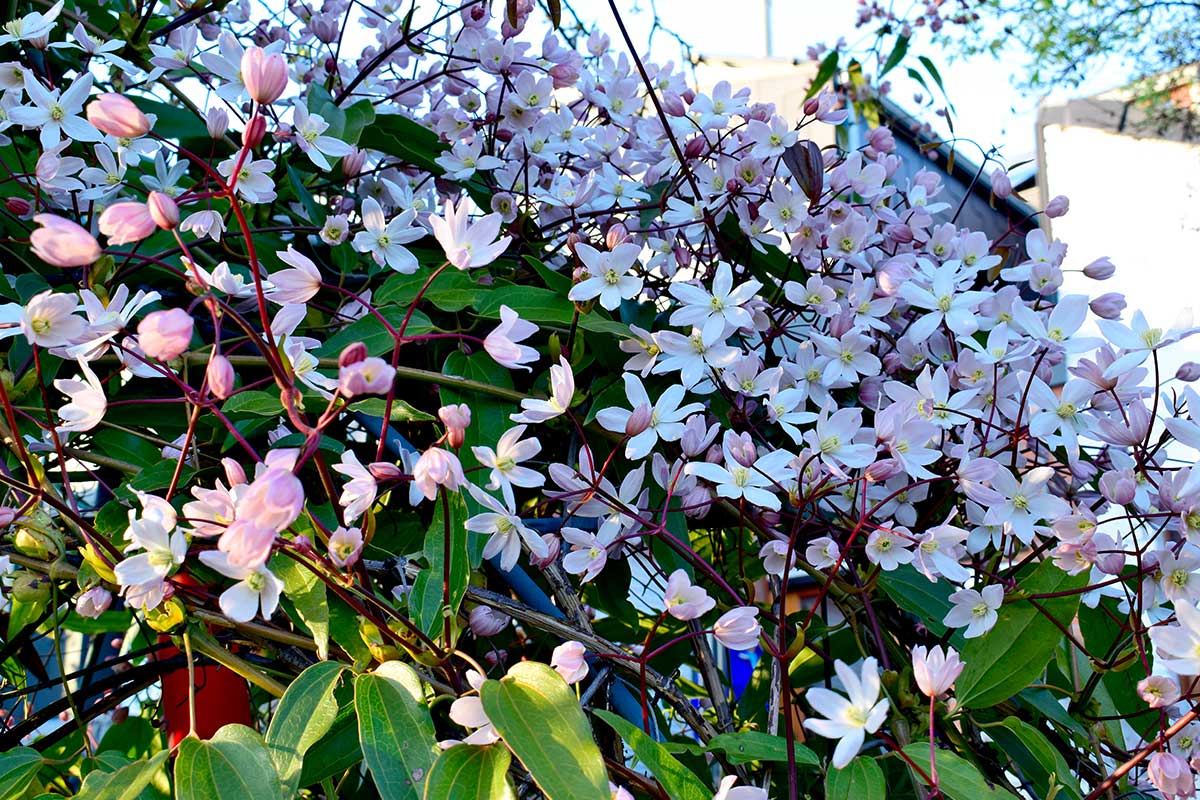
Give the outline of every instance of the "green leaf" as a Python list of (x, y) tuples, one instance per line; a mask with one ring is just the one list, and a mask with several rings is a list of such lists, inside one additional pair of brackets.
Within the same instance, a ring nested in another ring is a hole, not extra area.
[(33, 783), (42, 764), (42, 758), (39, 752), (30, 747), (17, 747), (0, 754), (0, 797), (21, 797)]
[(479, 692), (484, 710), (492, 724), (529, 772), (548, 800), (609, 800), (608, 779), (603, 759), (592, 737), (589, 725), (574, 695), (558, 673), (548, 666), (537, 662), (522, 662), (513, 666), (503, 679), (486, 681)]
[(886, 74), (901, 62), (908, 50), (909, 37), (902, 35), (897, 37), (896, 43), (893, 49), (880, 72), (878, 77), (882, 78)]
[(428, 775), (423, 794), (424, 800), (515, 800), (516, 795), (507, 781), (507, 772), (511, 759), (508, 749), (503, 745), (475, 746), (460, 744), (446, 750), (438, 757)]
[(248, 390), (239, 392), (229, 397), (222, 406), (222, 412), (227, 415), (239, 414), (247, 414), (259, 416), (277, 416), (283, 413), (283, 409), (279, 393), (256, 390)]
[(360, 675), (355, 680), (355, 708), (358, 714), (359, 736), (362, 753), (382, 800), (406, 800), (419, 797), (418, 790), (434, 762), (437, 748), (433, 725), (426, 707), (420, 679), (412, 668), (398, 661), (388, 661), (372, 672)]
[(810, 98), (818, 94), (821, 90), (833, 77), (838, 69), (839, 52), (835, 47), (822, 61), (815, 76), (806, 93), (806, 99)]
[[(374, 314), (366, 314), (329, 339), (315, 353), (321, 358), (336, 358), (346, 346), (360, 341), (364, 343), (370, 355), (377, 356), (390, 355), (395, 343), (394, 337)], [(405, 336), (421, 335), (433, 331), (433, 326), (428, 316), (419, 310), (413, 312), (405, 331)], [(379, 309), (380, 314), (397, 333), (407, 313), (408, 308), (391, 306)]]
[(474, 303), (489, 291), (488, 287), (479, 285), (471, 273), (458, 270), (444, 270), (426, 289), (425, 287), (433, 271), (430, 267), (420, 267), (412, 274), (394, 274), (386, 280), (375, 295), (376, 305), (394, 304), (407, 307), (413, 303), (421, 289), (425, 288), (421, 299), (444, 311), (457, 312)]
[(310, 569), (283, 555), (277, 555), (271, 559), (270, 568), (283, 583), (285, 596), (293, 605), (304, 626), (313, 637), (317, 647), (318, 657), (324, 659), (328, 657), (328, 647), (330, 632), (330, 613), (325, 584)]
[[(1012, 795), (989, 785), (976, 767), (970, 762), (950, 751), (938, 748), (936, 755), (939, 788), (948, 800), (1011, 800)], [(930, 753), (928, 742), (916, 742), (907, 746), (903, 750), (904, 754), (928, 774), (928, 768)]]
[[(985, 635), (968, 641), (961, 652), (965, 668), (956, 682), (956, 694), (961, 706), (975, 708), (992, 706), (1020, 692), (1041, 674), (1062, 637), (1060, 627), (1071, 623), (1079, 604), (1079, 594), (1070, 595), (1036, 601), (1020, 600), (1004, 604), (999, 611), (997, 624)], [(1049, 561), (1043, 561), (1032, 571), (1026, 570), (1019, 582), (1020, 589), (1030, 594), (1049, 593), (1082, 588), (1088, 581), (1087, 571), (1075, 576), (1068, 575)]]
[(884, 592), (898, 607), (918, 617), (927, 628), (936, 636), (942, 636), (949, 630), (942, 621), (952, 607), (948, 597), (954, 591), (947, 581), (932, 582), (910, 565), (903, 565), (895, 570), (881, 573), (878, 580), (879, 586)]
[(601, 719), (619, 735), (659, 783), (672, 800), (712, 800), (712, 791), (701, 780), (641, 729), (615, 714), (602, 710), (593, 710), (593, 714)]
[(345, 108), (345, 127), (341, 138), (346, 142), (355, 146), (359, 141), (362, 131), (372, 124), (375, 120), (376, 116), (372, 102), (365, 99), (357, 102)]
[(222, 727), (212, 739), (205, 741), (189, 736), (179, 744), (175, 766), (176, 800), (272, 800), (283, 796), (277, 774), (267, 749), (258, 733), (243, 725), (231, 724)]
[(299, 786), (310, 786), (341, 773), (361, 762), (363, 758), (359, 741), (357, 717), (353, 701), (353, 685), (340, 687), (334, 698), (346, 690), (348, 702), (339, 701), (337, 705), (337, 716), (329, 731), (319, 740), (311, 746), (305, 757)]
[[(398, 397), (394, 397), (390, 415), (390, 422), (426, 422), (435, 420), (434, 416), (417, 409)], [(384, 416), (386, 409), (386, 401), (381, 398), (370, 398), (350, 404), (350, 410), (364, 413), (379, 418)]]
[(325, 735), (332, 725), (338, 710), (332, 696), (345, 668), (341, 663), (325, 661), (311, 666), (292, 682), (279, 702), (265, 736), (265, 742), (276, 768), (286, 796), (291, 797), (297, 790), (305, 755), (311, 746)]
[[(446, 493), (449, 503), (449, 549), (447, 553), (445, 510), (443, 502), (439, 499), (424, 541), (424, 556), (429, 566), (415, 577), (409, 599), (410, 611), (418, 627), (432, 638), (443, 634), (444, 613), (455, 615), (466, 591), (471, 569), (468, 548), (468, 533), (465, 527), (468, 509), (461, 493)], [(443, 612), (444, 593), (443, 580), (447, 559), (449, 559), (450, 611)]]
[(106, 772), (98, 769), (88, 773), (75, 800), (135, 800), (150, 784), (166, 762), (169, 752), (164, 750), (150, 758), (138, 761), (110, 772)]
[(1021, 773), (1031, 784), (1037, 796), (1044, 797), (1049, 796), (1053, 790), (1057, 790), (1056, 797), (1082, 799), (1082, 794), (1078, 781), (1072, 774), (1063, 756), (1040, 731), (1015, 717), (1009, 716), (1003, 720), (1002, 725), (987, 727), (987, 733), (1002, 756), (1011, 759), (1019, 768)]
[(500, 318), (500, 305), (506, 305), (518, 313), (523, 319), (533, 322), (569, 325), (574, 318), (575, 304), (564, 296), (550, 289), (535, 287), (514, 285), (495, 288), (475, 303), (475, 308), (483, 317)]
[[(738, 764), (754, 761), (786, 762), (788, 759), (787, 738), (757, 731), (745, 731), (736, 733), (726, 733), (718, 735), (708, 742), (706, 749), (725, 751), (731, 763)], [(797, 764), (817, 767), (821, 761), (812, 750), (797, 742), (793, 747)]]
[(316, 202), (308, 188), (303, 183), (302, 177), (290, 164), (286, 166), (289, 182), (304, 208), (310, 222), (318, 227), (324, 224), (326, 216), (324, 211)]
[(854, 759), (843, 769), (830, 769), (826, 777), (825, 788), (827, 800), (887, 800), (887, 787), (883, 771), (873, 758), (861, 756)]

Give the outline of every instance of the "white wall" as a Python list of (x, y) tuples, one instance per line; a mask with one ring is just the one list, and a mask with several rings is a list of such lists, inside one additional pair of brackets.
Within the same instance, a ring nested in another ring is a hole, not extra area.
[[(1170, 328), (1186, 309), (1200, 307), (1200, 146), (1158, 139), (1130, 137), (1094, 128), (1048, 125), (1043, 128), (1047, 198), (1064, 193), (1070, 200), (1069, 214), (1049, 222), (1053, 236), (1069, 244), (1066, 267), (1080, 269), (1099, 256), (1108, 256), (1118, 268), (1113, 278), (1103, 282), (1093, 281), (1076, 272), (1065, 275), (1063, 294), (1118, 292), (1127, 296), (1126, 320), (1139, 308), (1152, 326)], [(1169, 378), (1184, 360), (1200, 361), (1200, 334), (1166, 349), (1160, 357), (1162, 378)]]

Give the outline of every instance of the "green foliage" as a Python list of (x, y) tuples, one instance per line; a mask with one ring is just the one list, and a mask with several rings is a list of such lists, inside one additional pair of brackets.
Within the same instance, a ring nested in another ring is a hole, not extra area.
[(177, 800), (272, 800), (285, 796), (269, 751), (258, 733), (242, 725), (226, 725), (211, 740), (203, 741), (193, 737), (185, 738), (179, 746), (174, 769)]
[(602, 757), (592, 738), (590, 727), (574, 696), (558, 673), (545, 664), (534, 662), (522, 662), (512, 667), (506, 676), (498, 681), (487, 681), (479, 691), (484, 710), (494, 727), (531, 775), (548, 800), (609, 800), (608, 780)]
[(420, 679), (412, 668), (400, 662), (390, 661), (381, 665), (373, 672), (356, 676), (354, 688), (354, 704), (358, 717), (359, 739), (363, 757), (382, 800), (407, 800), (420, 797), (420, 788), (436, 757), (436, 742)]
[(511, 759), (508, 749), (501, 744), (478, 747), (464, 744), (451, 747), (440, 754), (430, 771), (424, 787), (423, 800), (515, 800), (516, 796), (508, 780), (507, 772)]

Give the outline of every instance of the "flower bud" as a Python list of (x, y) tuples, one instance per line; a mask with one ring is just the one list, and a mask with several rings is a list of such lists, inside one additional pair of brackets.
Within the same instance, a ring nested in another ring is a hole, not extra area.
[(1101, 495), (1106, 499), (1115, 504), (1124, 505), (1133, 501), (1136, 493), (1137, 485), (1133, 475), (1130, 471), (1108, 471), (1101, 476), (1098, 483)]
[(508, 615), (487, 606), (480, 605), (472, 609), (468, 616), (468, 624), (473, 634), (478, 637), (487, 637), (494, 636), (506, 629), (512, 620)]
[(13, 599), (23, 603), (31, 603), (44, 602), (50, 598), (50, 578), (44, 578), (27, 571), (22, 571), (13, 576), (10, 590)]
[(32, 204), (24, 198), (10, 197), (4, 200), (6, 209), (15, 216), (22, 217), (26, 216), (33, 208)]
[(254, 101), (261, 105), (269, 105), (279, 98), (286, 89), (288, 81), (288, 68), (282, 53), (266, 53), (261, 47), (251, 46), (244, 51), (241, 61), (241, 76), (247, 92)]
[(16, 520), (19, 513), (19, 509), (7, 506), (0, 506), (0, 529), (6, 528)]
[(568, 234), (566, 241), (567, 249), (574, 255), (576, 252), (576, 245), (580, 243), (586, 243), (586, 239), (576, 232), (573, 231)]
[(42, 261), (57, 267), (77, 267), (91, 265), (101, 257), (101, 249), (96, 239), (85, 229), (75, 223), (52, 214), (38, 214), (33, 219), (40, 227), (31, 233), (30, 239), (33, 251)]
[(903, 471), (903, 465), (896, 459), (889, 458), (876, 461), (867, 467), (864, 474), (867, 480), (873, 482), (882, 482), (898, 475)]
[(401, 479), (404, 473), (402, 469), (394, 464), (386, 462), (372, 462), (367, 467), (368, 471), (376, 480), (381, 482), (388, 481), (395, 481)]
[(1045, 213), (1048, 218), (1057, 218), (1065, 215), (1069, 209), (1069, 199), (1063, 195), (1058, 195), (1051, 200), (1045, 207)]
[(547, 553), (545, 557), (539, 558), (530, 552), (529, 559), (530, 563), (533, 567), (543, 570), (555, 563), (558, 559), (560, 553), (562, 541), (560, 537), (553, 533), (545, 533), (541, 537), (546, 547)]
[(101, 586), (94, 586), (86, 591), (77, 598), (75, 606), (76, 612), (81, 616), (92, 619), (98, 618), (103, 613), (110, 608), (113, 600), (112, 594)]
[(1180, 365), (1175, 375), (1176, 379), (1185, 382), (1192, 382), (1200, 379), (1200, 363), (1193, 361), (1189, 361)]
[(86, 108), (87, 119), (97, 130), (120, 139), (132, 139), (146, 135), (151, 127), (148, 118), (127, 98), (117, 93), (104, 93), (95, 98)]
[(682, 117), (687, 112), (682, 97), (677, 93), (669, 90), (663, 92), (661, 100), (665, 113), (674, 117)]
[(889, 239), (899, 244), (910, 244), (914, 239), (914, 235), (910, 226), (903, 223), (893, 223), (885, 226), (884, 233)]
[(232, 364), (224, 355), (214, 354), (209, 361), (206, 372), (209, 389), (216, 398), (223, 400), (227, 398), (233, 393), (235, 381), (235, 374)]
[(757, 459), (757, 450), (749, 434), (728, 432), (725, 438), (726, 447), (731, 457), (741, 465), (747, 467), (752, 466)]
[(347, 398), (363, 394), (386, 394), (394, 383), (396, 370), (381, 358), (375, 357), (367, 357), (339, 369), (339, 389)]
[(241, 485), (247, 483), (247, 478), (243, 468), (236, 460), (227, 457), (221, 459), (221, 463), (226, 476), (226, 480), (231, 487)]
[(1103, 319), (1114, 320), (1119, 319), (1126, 306), (1125, 297), (1119, 293), (1106, 293), (1090, 300), (1089, 307), (1093, 314)]
[(651, 424), (653, 411), (647, 403), (642, 403), (633, 409), (625, 424), (625, 435), (631, 438), (638, 435), (646, 430)]
[(369, 353), (364, 342), (359, 341), (346, 346), (339, 355), (338, 362), (339, 367), (345, 367), (356, 363), (362, 361), (368, 357)]
[(606, 247), (611, 251), (621, 244), (628, 242), (630, 237), (627, 229), (623, 224), (618, 222), (610, 226), (606, 234)]
[(817, 113), (820, 107), (819, 98), (815, 96), (809, 98), (803, 103), (802, 112), (804, 116), (811, 116)]
[(699, 158), (709, 144), (703, 136), (696, 136), (691, 139), (685, 144), (684, 151), (685, 158), (694, 159)]
[(890, 129), (885, 126), (881, 126), (871, 130), (868, 134), (868, 140), (870, 145), (873, 149), (882, 153), (887, 153), (892, 151), (895, 147), (895, 139)]
[(248, 123), (243, 134), (243, 140), (246, 147), (250, 149), (256, 148), (262, 141), (265, 135), (267, 123), (265, 117), (256, 114)]
[(229, 127), (229, 119), (227, 111), (222, 107), (218, 106), (214, 106), (207, 111), (205, 117), (206, 125), (209, 136), (214, 139), (220, 139), (225, 135)]
[(138, 326), (138, 345), (146, 356), (164, 361), (170, 361), (181, 355), (189, 346), (193, 331), (193, 318), (182, 308), (174, 308), (168, 310), (156, 311), (147, 315)]
[(1106, 280), (1115, 274), (1115, 267), (1108, 257), (1101, 257), (1088, 264), (1083, 270), (1084, 275), (1094, 280)]
[(1002, 199), (1006, 199), (1011, 196), (1013, 192), (1013, 188), (1010, 177), (1005, 169), (998, 167), (991, 173), (990, 180), (993, 194), (998, 198)]
[(353, 178), (361, 174), (366, 158), (366, 151), (355, 147), (349, 154), (343, 157), (341, 164), (343, 174), (348, 178)]
[(158, 227), (164, 230), (173, 230), (178, 226), (180, 218), (179, 208), (173, 198), (166, 194), (152, 190), (149, 195), (147, 202), (148, 211), (152, 219)]
[(1147, 769), (1147, 775), (1151, 783), (1166, 798), (1172, 799), (1191, 797), (1195, 792), (1195, 779), (1188, 761), (1181, 756), (1166, 750), (1160, 750), (1151, 757)]
[(110, 244), (119, 245), (141, 241), (151, 235), (157, 227), (146, 204), (130, 201), (115, 203), (104, 210), (99, 219), (99, 231), (107, 236)]
[(465, 439), (465, 432), (471, 421), (471, 412), (469, 407), (464, 404), (442, 406), (437, 414), (447, 429), (447, 440), (451, 447), (458, 448), (462, 446)]
[(1105, 574), (1116, 576), (1122, 573), (1126, 565), (1126, 557), (1120, 545), (1109, 536), (1101, 533), (1093, 536), (1091, 543), (1095, 550), (1095, 567)]

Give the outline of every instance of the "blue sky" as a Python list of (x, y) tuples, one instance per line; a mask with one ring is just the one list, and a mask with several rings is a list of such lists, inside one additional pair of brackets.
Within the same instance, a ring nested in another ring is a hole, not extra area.
[[(856, 0), (652, 0), (616, 0), (635, 41), (643, 47), (651, 28), (653, 6), (663, 24), (676, 32), (699, 53), (730, 56), (766, 56), (766, 6), (770, 3), (773, 55), (784, 58), (803, 57), (808, 46), (821, 41), (831, 45), (844, 35), (849, 44), (863, 43), (872, 33), (854, 28)], [(1006, 53), (1002, 59), (985, 56), (961, 59), (930, 43), (927, 30), (915, 37), (908, 58), (927, 54), (936, 64), (942, 74), (949, 97), (956, 107), (955, 132), (986, 147), (1000, 146), (1006, 160), (1013, 163), (1032, 156), (1035, 146), (1034, 130), (1038, 98), (1027, 96), (1013, 88), (1011, 77), (1025, 67), (1024, 55), (1018, 52)], [(944, 136), (948, 133), (942, 121), (928, 113), (921, 114), (912, 96), (922, 88), (898, 69), (887, 75), (893, 82), (893, 99), (913, 114), (931, 122)], [(573, 6), (583, 20), (593, 20), (612, 36), (614, 48), (619, 46), (619, 36), (606, 0), (575, 0)], [(1095, 93), (1121, 83), (1116, 66), (1101, 70), (1082, 88), (1067, 94), (1078, 96)], [(658, 61), (679, 57), (679, 46), (670, 36), (660, 31), (654, 34), (652, 53)]]

